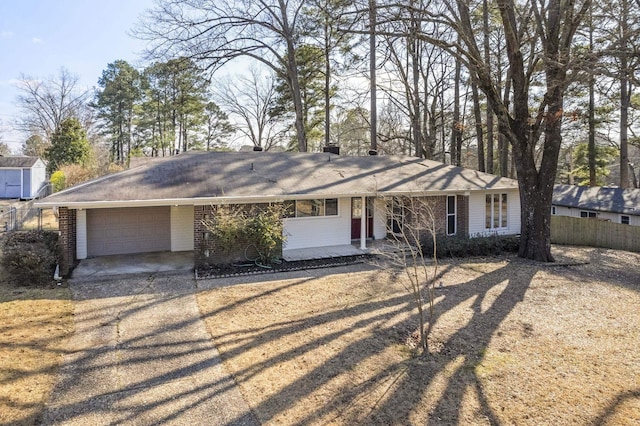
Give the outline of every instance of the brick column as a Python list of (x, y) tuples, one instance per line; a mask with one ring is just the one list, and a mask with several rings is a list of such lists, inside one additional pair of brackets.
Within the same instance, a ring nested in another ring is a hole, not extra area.
[(59, 241), (62, 252), (60, 263), (60, 276), (68, 276), (75, 265), (77, 260), (76, 255), (76, 210), (71, 210), (66, 207), (60, 207), (58, 210), (59, 232)]

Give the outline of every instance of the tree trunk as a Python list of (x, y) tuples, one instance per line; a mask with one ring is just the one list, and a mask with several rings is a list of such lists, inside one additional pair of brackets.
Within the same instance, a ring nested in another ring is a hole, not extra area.
[(294, 35), (290, 28), (287, 13), (287, 7), (284, 0), (279, 0), (278, 3), (281, 11), (282, 27), (285, 32), (284, 36), (286, 40), (287, 50), (287, 64), (288, 76), (285, 76), (288, 82), (294, 106), (295, 114), (295, 125), (299, 152), (307, 152), (307, 141), (304, 123), (303, 107), (301, 91), (299, 82), (297, 61), (295, 55), (296, 50), (294, 40)]
[[(595, 132), (595, 79), (594, 70), (592, 69), (589, 75), (589, 101), (588, 124), (589, 131), (588, 138), (588, 157), (589, 179), (589, 185), (593, 187), (597, 185), (596, 170), (596, 155)], [(594, 32), (591, 9), (590, 7), (589, 18), (589, 50), (591, 54), (593, 51), (593, 34)], [(573, 179), (573, 174), (569, 176)]]
[(325, 133), (324, 137), (326, 146), (330, 145), (330, 112), (331, 90), (331, 77), (330, 54), (330, 35), (328, 22), (328, 18), (325, 11), (324, 28), (324, 50), (325, 72), (324, 97), (325, 105), (324, 117), (325, 117), (324, 129)]
[(629, 83), (627, 73), (627, 61), (624, 53), (622, 53), (621, 62), (620, 95), (620, 179), (620, 188), (629, 188), (629, 170), (628, 166), (629, 162), (628, 151), (628, 111), (630, 104), (630, 96)]
[(420, 94), (419, 79), (420, 75), (419, 50), (418, 46), (419, 42), (413, 35), (418, 31), (415, 20), (412, 17), (411, 26), (412, 24), (411, 32), (412, 36), (408, 38), (407, 42), (409, 46), (409, 52), (412, 63), (412, 74), (413, 94), (412, 98), (413, 102), (412, 126), (414, 142), (414, 151), (416, 157), (424, 157), (423, 139), (421, 125), (421, 111)]
[(630, 106), (631, 96), (628, 63), (629, 58), (626, 51), (629, 33), (628, 22), (628, 12), (629, 6), (627, 0), (621, 0), (622, 16), (620, 20), (621, 32), (621, 37), (620, 44), (622, 47), (620, 53), (620, 188), (629, 188), (629, 175), (628, 138), (628, 111)]
[(451, 164), (458, 166), (461, 166), (461, 155), (458, 151), (459, 143), (461, 139), (461, 133), (462, 127), (460, 113), (460, 84), (461, 64), (459, 58), (456, 58), (454, 82), (454, 94), (453, 117), (450, 148)]
[(369, 68), (370, 74), (370, 110), (370, 149), (373, 151), (377, 151), (377, 105), (376, 69), (376, 20), (377, 22), (376, 0), (369, 0), (369, 21), (370, 29), (369, 40), (370, 44), (369, 48), (370, 60)]
[(482, 118), (478, 89), (477, 84), (474, 79), (471, 84), (474, 109), (475, 125), (476, 131), (477, 147), (478, 167), (478, 171), (485, 172), (484, 136), (483, 131)]
[[(498, 134), (499, 170), (500, 176), (505, 177), (509, 176), (508, 164), (509, 154), (509, 142), (503, 133)], [(503, 104), (505, 108), (509, 109), (510, 102), (511, 82), (509, 72), (507, 72), (507, 77), (505, 80), (503, 96)]]

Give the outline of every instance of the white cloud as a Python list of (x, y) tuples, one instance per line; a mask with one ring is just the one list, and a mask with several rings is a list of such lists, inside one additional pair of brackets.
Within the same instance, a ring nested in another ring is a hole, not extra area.
[(39, 44), (43, 43), (43, 40), (41, 38), (37, 37), (32, 37), (31, 41), (35, 44)]
[(12, 31), (10, 31), (2, 30), (4, 31), (0, 31), (0, 38), (3, 39), (8, 39), (13, 38), (14, 34)]

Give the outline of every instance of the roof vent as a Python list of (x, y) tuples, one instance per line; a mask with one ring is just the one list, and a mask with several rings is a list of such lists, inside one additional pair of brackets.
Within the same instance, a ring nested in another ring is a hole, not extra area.
[(323, 153), (330, 153), (338, 155), (340, 154), (340, 147), (336, 145), (329, 145), (323, 147)]
[(259, 152), (263, 151), (263, 148), (260, 146), (254, 146), (253, 149), (254, 152)]

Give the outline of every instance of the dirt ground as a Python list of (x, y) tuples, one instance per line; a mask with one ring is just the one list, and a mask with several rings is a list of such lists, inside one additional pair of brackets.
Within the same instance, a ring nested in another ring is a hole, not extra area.
[(553, 249), (559, 263), (549, 266), (509, 257), (441, 261), (428, 353), (420, 354), (410, 345), (417, 323), (416, 311), (402, 274), (369, 266), (314, 270), (283, 281), (268, 275), (245, 279), (246, 284), (224, 285), (225, 280), (205, 280), (201, 286), (222, 286), (201, 292), (197, 298), (214, 342), (258, 418), (265, 424), (451, 424), (480, 425), (484, 424), (527, 425), (589, 424), (632, 425), (640, 423), (640, 254), (608, 250), (558, 246)]

